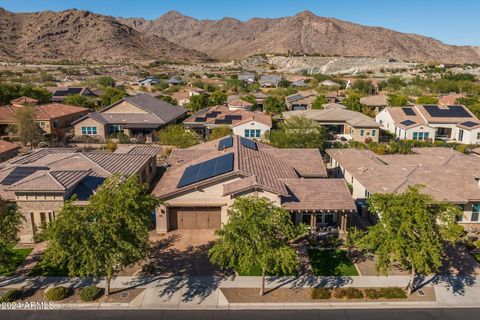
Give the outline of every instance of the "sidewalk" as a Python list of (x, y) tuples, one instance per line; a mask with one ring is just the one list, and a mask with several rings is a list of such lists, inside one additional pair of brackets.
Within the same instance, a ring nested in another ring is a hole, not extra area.
[[(237, 277), (225, 278), (215, 277), (171, 277), (167, 278), (157, 277), (118, 277), (113, 280), (112, 285), (113, 290), (133, 287), (146, 289), (141, 294), (128, 304), (101, 304), (97, 303), (83, 304), (57, 304), (56, 309), (155, 309), (176, 310), (271, 309), (304, 309), (389, 308), (425, 308), (448, 307), (480, 307), (480, 285), (473, 281), (461, 288), (458, 284), (464, 283), (464, 279), (445, 279), (438, 283), (428, 283), (427, 286), (433, 286), (437, 297), (437, 302), (382, 302), (316, 303), (234, 304), (227, 301), (221, 292), (219, 288), (260, 288), (261, 277)], [(408, 282), (409, 276), (392, 276), (388, 277), (275, 277), (267, 278), (266, 288), (308, 288), (320, 285), (325, 286), (382, 287), (395, 286), (404, 287)], [(104, 281), (97, 281), (89, 279), (46, 277), (24, 277), (23, 279), (15, 278), (0, 278), (0, 287), (10, 288), (33, 287), (47, 287), (53, 285), (61, 285), (75, 287), (96, 284), (101, 287), (105, 285)]]

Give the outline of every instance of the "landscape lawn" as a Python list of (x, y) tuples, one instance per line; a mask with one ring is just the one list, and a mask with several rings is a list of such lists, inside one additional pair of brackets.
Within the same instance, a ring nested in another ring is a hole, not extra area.
[(7, 276), (14, 272), (22, 263), (30, 253), (33, 249), (34, 248), (15, 249), (11, 248), (11, 249), (14, 255), (8, 266), (1, 266), (0, 269), (0, 276)]
[(68, 270), (56, 267), (51, 266), (44, 263), (43, 264), (41, 259), (35, 266), (29, 274), (29, 276), (68, 276)]
[(347, 256), (347, 251), (343, 250), (329, 249), (325, 250), (311, 249), (308, 253), (313, 272), (317, 276), (358, 276), (357, 270), (351, 260)]

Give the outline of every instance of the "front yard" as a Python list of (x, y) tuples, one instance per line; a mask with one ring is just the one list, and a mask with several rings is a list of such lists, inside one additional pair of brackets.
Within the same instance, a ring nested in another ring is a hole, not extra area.
[(7, 276), (14, 272), (25, 260), (28, 255), (30, 254), (33, 249), (32, 248), (18, 249), (13, 249), (12, 247), (13, 257), (11, 262), (6, 266), (0, 267), (0, 276)]
[(309, 257), (312, 268), (313, 274), (317, 276), (358, 276), (358, 273), (353, 263), (347, 256), (347, 251), (343, 250), (333, 249), (327, 249), (323, 250), (319, 249), (309, 249), (308, 252)]

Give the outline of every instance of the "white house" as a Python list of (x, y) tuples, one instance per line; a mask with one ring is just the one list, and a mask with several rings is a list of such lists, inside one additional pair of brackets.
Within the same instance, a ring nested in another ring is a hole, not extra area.
[(479, 131), (480, 120), (476, 117), (465, 106), (415, 105), (417, 106), (399, 107), (389, 107), (379, 112), (376, 117), (376, 121), (381, 125), (381, 128), (394, 134), (398, 139), (415, 140), (425, 140), (434, 141), (438, 139), (447, 141), (451, 141), (469, 144), (477, 138), (475, 134)]

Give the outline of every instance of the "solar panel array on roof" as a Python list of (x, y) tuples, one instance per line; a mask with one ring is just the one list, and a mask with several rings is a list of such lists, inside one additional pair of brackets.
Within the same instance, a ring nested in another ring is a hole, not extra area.
[(229, 172), (233, 171), (234, 165), (234, 157), (233, 153), (229, 153), (219, 157), (194, 165), (187, 167), (184, 172), (177, 186), (179, 188), (198, 182), (223, 174)]
[(216, 124), (233, 124), (231, 123), (235, 120), (241, 120), (244, 118), (240, 115), (227, 115), (222, 119), (217, 119), (213, 122)]
[(416, 114), (414, 110), (412, 109), (414, 108), (402, 108), (403, 111), (406, 115), (411, 116), (416, 116)]
[(480, 124), (475, 122), (469, 121), (461, 123), (462, 126), (471, 127), (473, 127), (478, 125)]
[(446, 108), (440, 108), (439, 106), (435, 105), (425, 105), (424, 107), (425, 109), (431, 117), (444, 117), (465, 118), (470, 118), (471, 116), (463, 106), (449, 106)]
[(4, 185), (12, 185), (17, 182), (33, 174), (38, 171), (43, 170), (48, 170), (48, 168), (46, 167), (40, 167), (32, 166), (30, 167), (17, 167), (12, 170), (2, 181), (1, 184)]
[(417, 122), (410, 120), (406, 120), (401, 122), (400, 123), (406, 126), (409, 126), (414, 124)]
[(233, 137), (228, 137), (219, 141), (218, 149), (219, 151), (224, 150), (233, 146)]
[(257, 150), (257, 145), (255, 141), (245, 138), (242, 137), (240, 138), (241, 142), (242, 146), (243, 146), (250, 149)]

